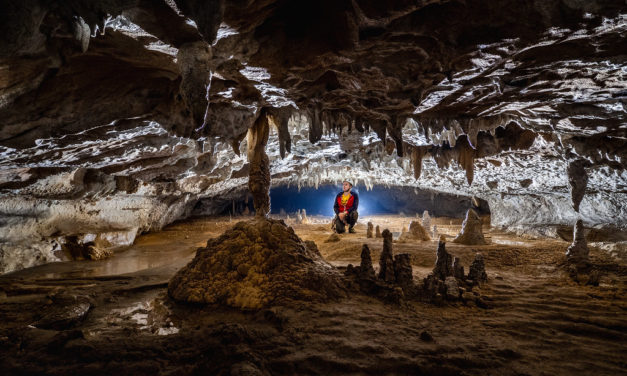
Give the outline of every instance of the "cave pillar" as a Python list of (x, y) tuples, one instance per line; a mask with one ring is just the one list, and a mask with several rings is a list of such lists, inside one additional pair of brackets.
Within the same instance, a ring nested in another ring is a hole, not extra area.
[(265, 110), (263, 108), (252, 128), (249, 129), (247, 135), (247, 154), (250, 167), (248, 187), (253, 198), (253, 202), (256, 217), (266, 217), (270, 211), (270, 199), (269, 195), (270, 183), (270, 172), (269, 159), (265, 150), (268, 141), (269, 131), (269, 125), (267, 116)]

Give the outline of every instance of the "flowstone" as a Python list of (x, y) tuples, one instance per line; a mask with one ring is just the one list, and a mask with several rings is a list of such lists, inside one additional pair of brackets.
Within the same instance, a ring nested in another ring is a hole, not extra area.
[(288, 304), (295, 301), (320, 302), (337, 299), (345, 296), (345, 289), (340, 273), (322, 258), (314, 242), (308, 241), (303, 242), (283, 221), (263, 218), (257, 218), (253, 220), (239, 223), (219, 237), (209, 240), (206, 247), (198, 250), (194, 259), (171, 279), (168, 286), (168, 293), (174, 300), (192, 303), (219, 304), (244, 309), (256, 309), (275, 304)]

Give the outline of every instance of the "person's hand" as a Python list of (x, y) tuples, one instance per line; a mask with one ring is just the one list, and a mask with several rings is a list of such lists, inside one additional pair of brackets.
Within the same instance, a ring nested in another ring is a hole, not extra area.
[(339, 218), (342, 222), (347, 223), (346, 220), (346, 214), (348, 213), (344, 212), (340, 212), (338, 215)]

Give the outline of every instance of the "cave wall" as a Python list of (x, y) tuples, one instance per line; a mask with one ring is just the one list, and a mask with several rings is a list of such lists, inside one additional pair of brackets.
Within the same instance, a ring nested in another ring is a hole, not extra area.
[(269, 141), (258, 143), (250, 161), (267, 152), (270, 176), (273, 187), (317, 188), (340, 183), (347, 175), (366, 191), (385, 186), (402, 198), (414, 189), (457, 201), (451, 197), (477, 197), (489, 202), (493, 224), (507, 228), (555, 224), (572, 226), (579, 217), (589, 226), (626, 227), (627, 155), (627, 72), (627, 11), (623, 0), (595, 1), (550, 0), (539, 2), (468, 0), (418, 2), (359, 0), (321, 1), (125, 0), (87, 1), (6, 0), (0, 3), (0, 254), (17, 268), (53, 260), (56, 238), (82, 233), (157, 230), (173, 220), (195, 214), (223, 212), (234, 199), (242, 200), (251, 170), (246, 133), (256, 124), (269, 125)]

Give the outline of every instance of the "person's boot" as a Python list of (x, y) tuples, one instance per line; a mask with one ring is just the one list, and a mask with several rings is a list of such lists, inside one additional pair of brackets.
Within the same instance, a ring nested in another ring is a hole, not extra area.
[(349, 229), (349, 233), (356, 233), (356, 232), (353, 226), (350, 226)]

